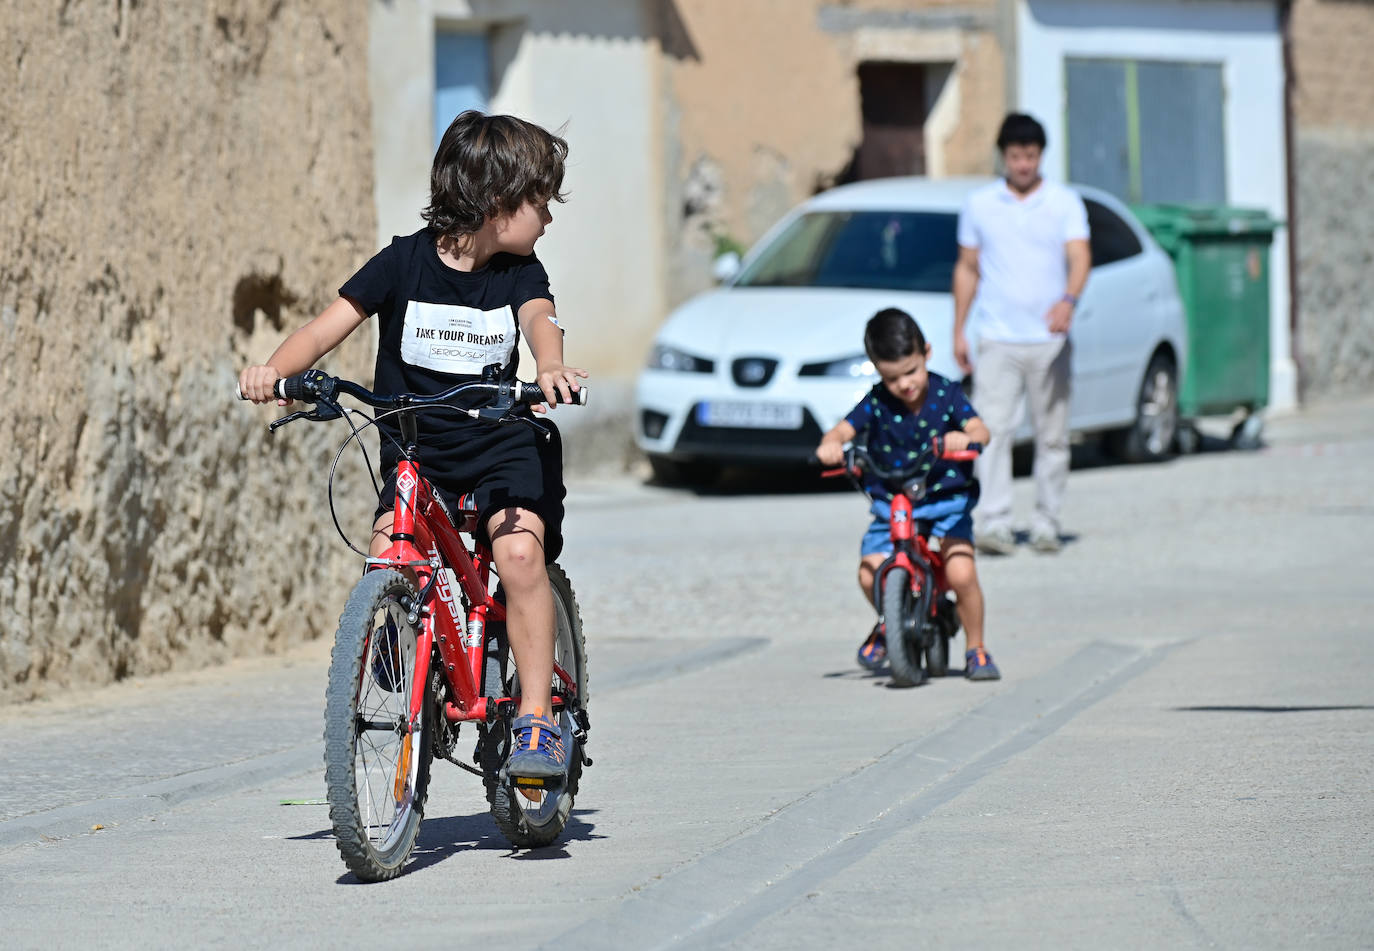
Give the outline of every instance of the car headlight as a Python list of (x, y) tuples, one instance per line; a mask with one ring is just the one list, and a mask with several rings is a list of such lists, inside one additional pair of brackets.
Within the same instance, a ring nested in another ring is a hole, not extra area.
[(714, 361), (693, 355), (671, 346), (656, 344), (651, 351), (647, 365), (651, 369), (682, 372), (709, 373), (714, 372)]
[(863, 353), (855, 356), (834, 360), (803, 365), (799, 372), (799, 376), (814, 376), (837, 377), (852, 379), (871, 378), (876, 374), (876, 369), (872, 361)]

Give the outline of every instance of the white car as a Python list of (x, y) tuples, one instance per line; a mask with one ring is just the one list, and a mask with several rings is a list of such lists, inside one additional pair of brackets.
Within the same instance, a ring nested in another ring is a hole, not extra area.
[[(990, 179), (939, 180), (896, 178), (857, 183), (829, 190), (800, 205), (772, 227), (740, 263), (723, 257), (716, 265), (723, 286), (693, 298), (675, 310), (659, 332), (636, 388), (635, 438), (661, 481), (705, 481), (725, 465), (805, 464), (825, 431), (853, 406), (878, 378), (861, 345), (865, 323), (880, 309), (897, 306), (914, 316), (932, 347), (931, 370), (956, 379), (962, 376), (952, 355), (952, 270), (957, 257), (956, 218), (967, 195)], [(1170, 451), (1177, 429), (1179, 373), (1185, 362), (1186, 321), (1171, 261), (1119, 200), (1093, 188), (1073, 186), (1086, 201), (1094, 267), (1075, 314), (1071, 427), (1078, 432), (1111, 432), (1117, 451), (1130, 460), (1158, 458)], [(970, 346), (976, 347), (977, 326), (969, 327)]]

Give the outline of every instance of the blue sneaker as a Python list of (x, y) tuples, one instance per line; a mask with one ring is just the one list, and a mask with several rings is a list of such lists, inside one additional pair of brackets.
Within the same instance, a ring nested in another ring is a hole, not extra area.
[(518, 781), (523, 778), (544, 780), (560, 778), (566, 773), (567, 765), (566, 747), (559, 727), (548, 718), (533, 714), (528, 714), (516, 718), (512, 723), (512, 751), (507, 762), (507, 772)]
[(406, 676), (401, 669), (401, 656), (399, 648), (398, 630), (392, 618), (388, 615), (381, 626), (375, 629), (372, 636), (377, 642), (373, 645), (371, 667), (372, 678), (381, 690), (394, 693), (401, 689)]
[(1000, 680), (1000, 673), (991, 656), (984, 648), (979, 647), (967, 651), (965, 655), (965, 677), (970, 680)]
[(873, 629), (857, 651), (857, 663), (866, 669), (873, 671), (880, 669), (886, 660), (886, 651), (885, 636), (882, 623), (874, 624)]

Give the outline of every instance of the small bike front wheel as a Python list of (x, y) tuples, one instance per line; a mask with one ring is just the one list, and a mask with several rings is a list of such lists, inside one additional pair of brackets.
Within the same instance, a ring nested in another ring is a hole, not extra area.
[[(568, 758), (568, 773), (562, 786), (539, 790), (527, 789), (516, 790), (502, 770), (510, 751), (510, 724), (502, 719), (484, 728), (481, 759), (492, 816), (505, 837), (516, 848), (537, 848), (552, 844), (563, 831), (577, 794), (583, 765), (583, 752), (575, 737), (580, 728), (566, 703), (558, 719)], [(567, 672), (575, 688), (575, 706), (586, 712), (588, 700), (588, 682), (585, 647), (579, 609), (569, 579), (558, 565), (547, 566), (554, 599), (554, 658), (556, 666)], [(484, 689), (487, 696), (520, 696), (519, 673), (503, 639), (497, 648), (499, 662), (487, 662)], [(554, 692), (573, 700), (570, 693), (555, 672), (552, 685)]]
[(919, 585), (914, 592), (910, 575), (905, 568), (891, 568), (883, 576), (881, 597), (886, 636), (887, 656), (894, 684), (903, 687), (918, 686), (926, 678), (921, 666), (922, 645), (921, 640), (925, 608), (928, 603), (928, 587), (922, 574), (917, 576)]
[(419, 629), (408, 617), (418, 595), (407, 577), (394, 570), (369, 571), (352, 590), (341, 617), (332, 654), (326, 698), (325, 751), (327, 794), (337, 847), (348, 868), (363, 881), (380, 881), (396, 877), (413, 850), (425, 804), (431, 764), (434, 703), (428, 683), (418, 721), (410, 723), (409, 704), (415, 677)]

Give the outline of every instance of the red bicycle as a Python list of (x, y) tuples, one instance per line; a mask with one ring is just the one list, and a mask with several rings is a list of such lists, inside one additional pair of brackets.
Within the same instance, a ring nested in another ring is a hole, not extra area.
[(943, 676), (949, 668), (949, 641), (958, 633), (961, 623), (947, 583), (942, 555), (929, 547), (930, 520), (912, 518), (913, 505), (924, 498), (927, 478), (935, 460), (972, 461), (980, 454), (976, 443), (964, 450), (946, 450), (938, 435), (927, 449), (900, 470), (883, 469), (870, 456), (865, 446), (854, 444), (847, 451), (845, 467), (823, 471), (824, 476), (848, 475), (858, 488), (867, 494), (860, 477), (867, 470), (892, 494), (890, 529), (893, 551), (874, 572), (873, 603), (878, 606), (886, 640), (887, 655), (894, 685), (915, 686), (923, 682), (922, 663), (929, 676)]
[[(440, 394), (379, 396), (357, 384), (314, 370), (278, 381), (277, 396), (314, 405), (271, 422), (272, 431), (296, 419), (325, 420), (344, 418), (353, 431), (336, 454), (329, 476), (329, 500), (336, 528), (349, 546), (366, 558), (365, 572), (348, 597), (337, 630), (326, 693), (325, 752), (327, 795), (337, 846), (347, 867), (366, 882), (395, 877), (413, 851), (427, 797), (431, 762), (436, 755), (482, 777), (491, 813), (511, 845), (526, 848), (549, 845), (561, 834), (571, 810), (583, 767), (592, 765), (585, 751), (589, 730), (586, 655), (578, 606), (568, 577), (556, 564), (548, 567), (555, 608), (553, 710), (568, 749), (566, 777), (551, 780), (510, 776), (504, 771), (521, 685), (506, 639), (504, 598), (488, 546), (461, 538), (476, 531), (478, 514), (470, 495), (462, 498), (453, 512), (423, 475), (417, 452), (416, 411), (452, 411), (497, 424), (520, 423), (543, 429), (522, 407), (546, 401), (540, 388), (517, 381), (501, 382), (490, 367), (480, 382), (461, 383)], [(334, 475), (343, 452), (367, 427), (394, 415), (400, 434), (391, 546), (375, 559), (353, 545), (339, 526), (333, 495)], [(477, 736), (472, 766), (454, 756), (462, 723), (475, 723)], [(382, 411), (374, 418), (338, 404), (343, 394)], [(588, 390), (582, 387), (573, 398), (585, 404)], [(476, 395), (485, 405), (470, 405)]]

